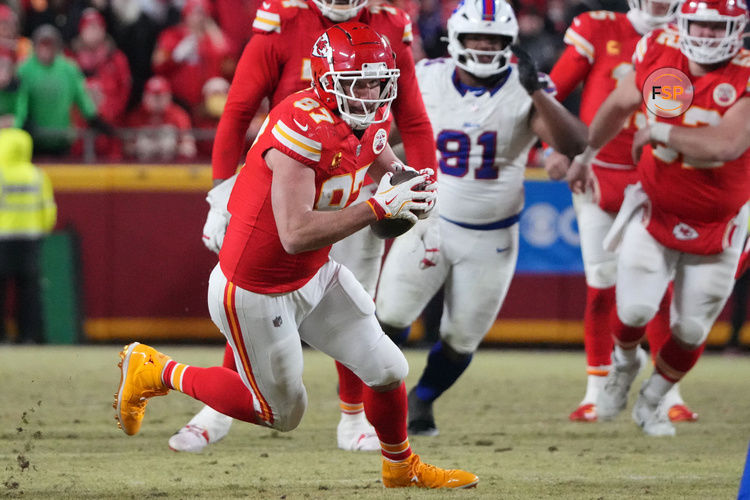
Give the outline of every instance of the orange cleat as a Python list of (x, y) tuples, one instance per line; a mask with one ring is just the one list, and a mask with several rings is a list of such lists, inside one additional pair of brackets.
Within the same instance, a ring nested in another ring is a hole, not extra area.
[(402, 462), (393, 462), (383, 458), (382, 473), (383, 485), (388, 488), (418, 487), (423, 488), (440, 488), (463, 489), (475, 487), (480, 479), (470, 472), (456, 469), (443, 469), (422, 462), (417, 454), (412, 454), (408, 459)]
[(596, 406), (592, 402), (587, 404), (582, 404), (575, 410), (569, 415), (569, 420), (576, 422), (597, 422)]
[(671, 422), (696, 422), (698, 419), (698, 414), (689, 409), (685, 404), (675, 404), (669, 408), (668, 412), (668, 416)]
[(118, 365), (121, 370), (121, 381), (113, 405), (116, 411), (115, 417), (120, 428), (128, 435), (135, 435), (140, 429), (148, 399), (152, 397), (165, 395), (170, 391), (161, 380), (161, 374), (164, 366), (171, 358), (146, 345), (135, 342), (124, 347), (119, 355), (121, 360)]

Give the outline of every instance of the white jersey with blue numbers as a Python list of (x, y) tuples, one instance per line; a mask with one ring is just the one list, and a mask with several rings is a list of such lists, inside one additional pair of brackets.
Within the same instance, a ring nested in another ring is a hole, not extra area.
[(468, 89), (458, 83), (453, 59), (421, 60), (415, 68), (424, 102), (435, 134), (439, 169), (439, 216), (455, 222), (473, 225), (489, 224), (520, 214), (524, 201), (523, 179), (528, 153), (537, 138), (530, 127), (531, 99), (519, 81), (517, 67), (512, 65), (508, 78), (492, 89)]

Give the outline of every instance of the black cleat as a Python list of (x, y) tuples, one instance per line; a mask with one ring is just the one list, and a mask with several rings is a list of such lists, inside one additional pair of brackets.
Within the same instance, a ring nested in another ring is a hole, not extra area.
[(435, 436), (439, 434), (439, 431), (435, 424), (432, 406), (432, 402), (425, 402), (418, 398), (414, 388), (408, 393), (408, 412), (409, 416), (408, 425), (408, 434), (414, 436)]

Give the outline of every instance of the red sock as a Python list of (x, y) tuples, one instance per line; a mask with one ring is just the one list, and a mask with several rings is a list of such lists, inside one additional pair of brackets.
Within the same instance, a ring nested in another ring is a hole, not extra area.
[(362, 401), (364, 384), (352, 371), (342, 364), (336, 361), (335, 365), (338, 373), (340, 407), (342, 412), (352, 414), (361, 412), (363, 409), (363, 405)]
[(640, 344), (645, 335), (645, 326), (637, 327), (626, 326), (615, 313), (613, 320), (613, 335), (615, 343), (625, 349), (630, 349), (634, 348)]
[(587, 286), (586, 306), (584, 314), (584, 343), (587, 359), (587, 366), (592, 367), (606, 366), (611, 364), (611, 354), (613, 346), (612, 331), (611, 333), (612, 318), (615, 314), (615, 287), (600, 289)]
[(675, 340), (671, 335), (658, 353), (655, 363), (657, 372), (670, 381), (676, 383), (696, 364), (705, 347), (705, 343), (698, 347), (692, 350), (688, 350), (684, 345)]
[(672, 285), (670, 284), (660, 304), (659, 309), (654, 317), (646, 326), (646, 334), (649, 344), (652, 360), (656, 363), (656, 355), (671, 335), (670, 322), (670, 307), (672, 299)]
[(408, 442), (407, 429), (407, 396), (403, 381), (398, 388), (385, 392), (377, 392), (364, 385), (363, 395), (365, 412), (367, 418), (374, 428), (381, 442), (381, 452), (385, 458), (394, 461), (401, 461), (407, 459), (412, 453)]
[(222, 366), (236, 372), (237, 370), (235, 362), (234, 353), (231, 346), (228, 342), (225, 347), (224, 357)]
[(243, 383), (238, 373), (223, 367), (202, 368), (181, 364), (171, 360), (165, 366), (161, 377), (167, 386), (201, 401), (221, 413), (236, 419), (252, 423), (260, 423), (253, 406), (254, 399), (252, 394)]

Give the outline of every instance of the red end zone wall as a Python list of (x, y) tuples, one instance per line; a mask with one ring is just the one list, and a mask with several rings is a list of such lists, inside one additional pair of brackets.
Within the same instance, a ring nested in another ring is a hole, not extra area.
[[(210, 166), (201, 165), (86, 165), (49, 165), (44, 167), (51, 177), (58, 206), (58, 228), (72, 228), (80, 237), (84, 325), (86, 339), (97, 341), (118, 340), (221, 340), (221, 336), (209, 318), (206, 302), (208, 276), (217, 258), (203, 246), (200, 239), (207, 209), (205, 195), (211, 184)], [(582, 322), (586, 289), (583, 275), (554, 275), (520, 274), (515, 277), (499, 319), (487, 336), (487, 342), (530, 343), (582, 343)], [(710, 343), (724, 343), (729, 333), (727, 323), (719, 322), (710, 336)], [(418, 336), (422, 325), (416, 324), (414, 330)]]

